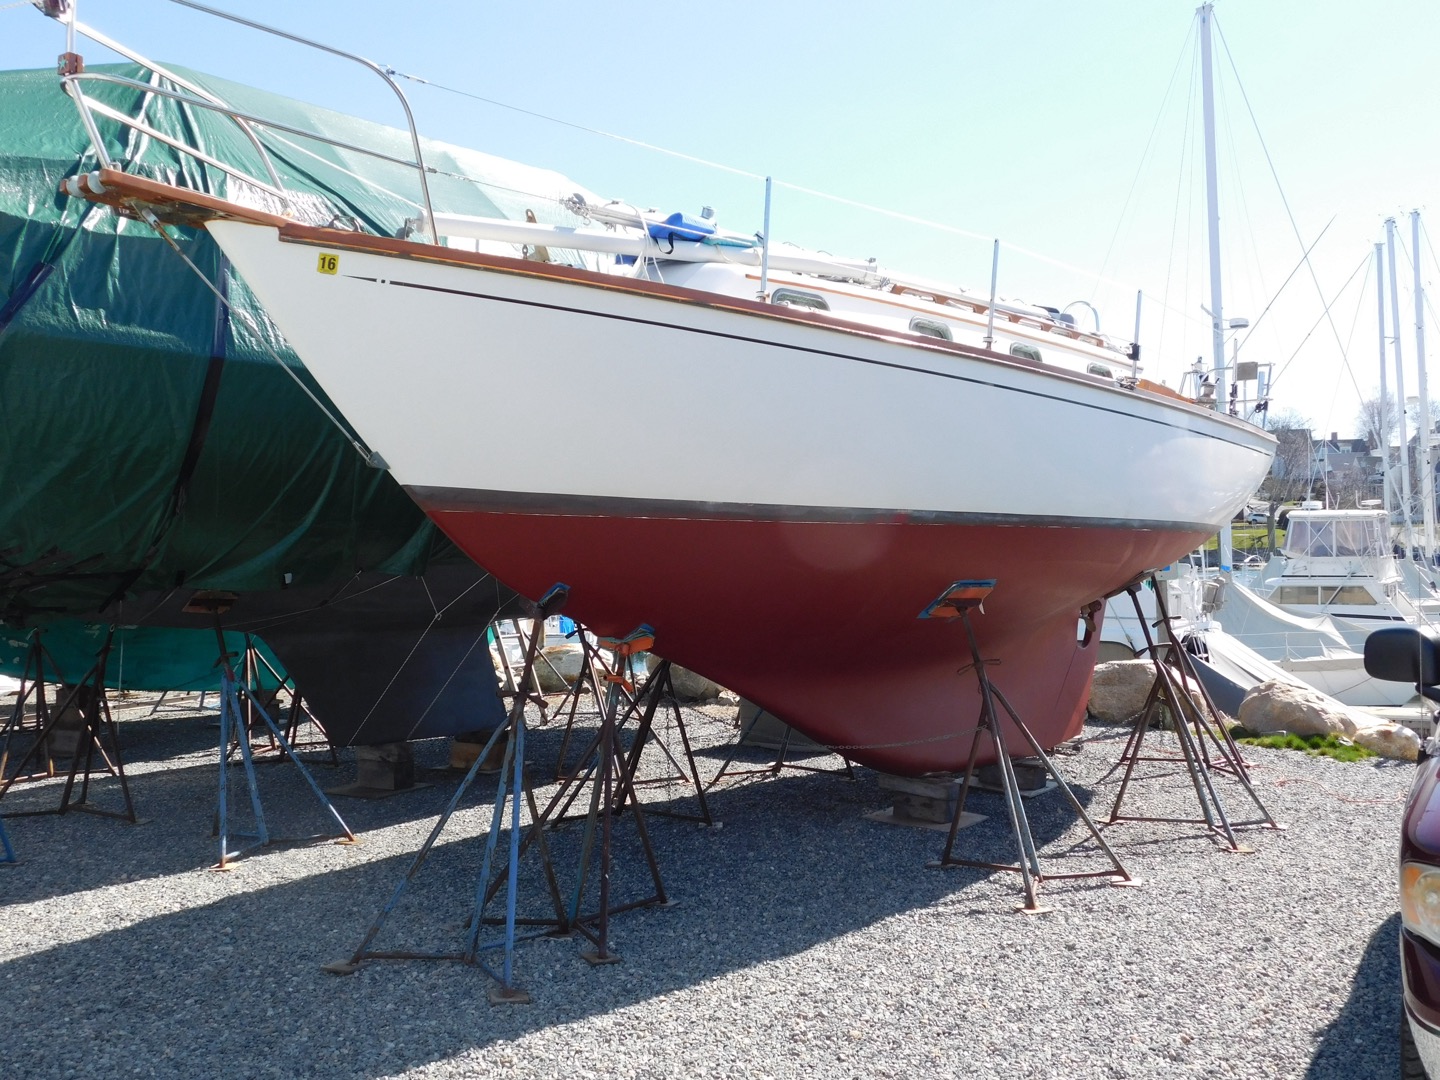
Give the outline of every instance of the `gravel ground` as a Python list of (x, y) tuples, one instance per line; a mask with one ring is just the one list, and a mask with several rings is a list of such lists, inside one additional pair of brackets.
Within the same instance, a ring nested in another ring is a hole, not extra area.
[[(710, 794), (719, 827), (648, 816), (672, 907), (635, 909), (612, 920), (612, 940), (624, 962), (592, 968), (579, 956), (580, 940), (530, 939), (517, 948), (517, 979), (534, 997), (530, 1006), (489, 1006), (485, 973), (452, 962), (372, 962), (351, 978), (323, 974), (319, 965), (349, 956), (454, 789), (443, 740), (417, 748), (431, 786), (382, 800), (336, 800), (361, 844), (282, 846), (251, 853), (230, 873), (214, 873), (215, 715), (168, 705), (148, 720), (149, 701), (130, 700), (121, 725), (141, 826), (76, 814), (8, 820), (22, 863), (0, 871), (0, 1077), (326, 1077), (1236, 1077), (1389, 1078), (1397, 1074), (1399, 1010), (1395, 868), (1399, 819), (1414, 767), (1374, 761), (1346, 765), (1283, 751), (1247, 750), (1262, 799), (1287, 831), (1247, 830), (1251, 854), (1228, 854), (1191, 825), (1121, 823), (1105, 834), (1143, 888), (1121, 889), (1090, 881), (1045, 883), (1049, 915), (1017, 914), (1018, 874), (927, 867), (944, 835), (864, 820), (890, 803), (871, 772), (846, 777), (802, 772), (724, 783)], [(495, 779), (481, 778), (376, 947), (454, 950), (462, 933)], [(1049, 873), (1104, 865), (1065, 802), (1053, 791), (1027, 802)], [(1080, 752), (1058, 759), (1082, 800), (1107, 817), (1124, 729), (1092, 726)], [(313, 833), (325, 824), (294, 768), (260, 767), (267, 818), (278, 832)], [(980, 793), (971, 806), (988, 817), (959, 835), (963, 851), (995, 861), (1013, 858), (1000, 797)], [(1194, 817), (1194, 796), (1184, 776), (1169, 772), (1134, 787), (1127, 812)], [(686, 710), (706, 776), (718, 769), (734, 708)], [(628, 820), (616, 831), (616, 896), (643, 897), (648, 882)], [(45, 781), (16, 787), (2, 804), (7, 812), (58, 805), (59, 788)], [(553, 833), (557, 871), (567, 894), (575, 877), (580, 826)], [(535, 731), (527, 756), (540, 774), (552, 770), (559, 732)], [(522, 863), (522, 914), (544, 910), (538, 861)], [(662, 783), (644, 794), (653, 809), (694, 809), (682, 786)], [(327, 788), (352, 780), (353, 762), (314, 767)], [(1238, 786), (1222, 782), (1232, 816), (1250, 816)]]

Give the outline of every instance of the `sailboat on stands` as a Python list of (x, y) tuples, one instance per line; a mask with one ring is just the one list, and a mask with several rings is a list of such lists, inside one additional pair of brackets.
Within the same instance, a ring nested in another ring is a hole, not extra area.
[[(174, 185), (101, 150), (101, 169), (66, 182), (69, 194), (208, 230), (373, 455), (459, 548), (520, 593), (537, 597), (558, 581), (570, 586), (566, 614), (609, 636), (651, 626), (658, 654), (708, 675), (851, 758), (895, 774), (963, 768), (980, 706), (976, 680), (956, 674), (968, 657), (962, 628), (916, 617), (957, 580), (994, 582), (973, 626), (993, 679), (1046, 747), (1075, 735), (1082, 723), (1096, 651), (1101, 597), (1193, 548), (1239, 509), (1269, 468), (1275, 440), (1257, 427), (1133, 377), (1130, 353), (1051, 309), (1018, 305), (846, 261), (721, 232), (711, 221), (568, 199), (572, 224), (549, 225), (425, 213), (396, 235), (305, 222), (282, 198), (255, 198), (259, 180), (225, 172), (208, 193)], [(543, 427), (564, 427), (565, 450), (534, 438)], [(79, 77), (69, 77), (72, 96), (86, 109)], [(487, 438), (474, 433), (483, 406)]]

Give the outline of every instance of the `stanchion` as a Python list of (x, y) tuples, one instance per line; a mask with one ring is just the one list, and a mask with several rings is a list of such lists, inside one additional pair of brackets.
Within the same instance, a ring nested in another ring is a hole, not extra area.
[[(602, 639), (601, 644), (616, 655), (619, 670), (606, 676), (608, 691), (595, 746), (596, 756), (590, 771), (591, 793), (582, 846), (579, 872), (568, 913), (571, 926), (591, 942), (592, 948), (581, 953), (584, 959), (595, 965), (618, 962), (619, 958), (609, 947), (609, 922), (611, 915), (643, 906), (669, 904), (645, 820), (645, 816), (619, 743), (618, 730), (624, 719), (634, 712), (640, 699), (628, 675), (633, 671), (633, 657), (654, 647), (654, 631), (644, 624), (622, 639)], [(614, 817), (628, 804), (655, 890), (649, 897), (619, 905), (611, 905), (612, 846)], [(588, 916), (581, 914), (598, 831), (600, 841), (597, 910)], [(550, 821), (552, 807), (568, 807), (585, 781), (585, 777), (564, 778), (544, 817)], [(647, 694), (647, 711), (633, 746), (634, 759), (638, 761), (659, 697)]]
[[(620, 739), (632, 719), (639, 719), (624, 758), (623, 778), (626, 786), (649, 786), (679, 782), (694, 789), (698, 813), (650, 808), (649, 814), (697, 821), (710, 826), (713, 822), (685, 720), (674, 690), (670, 661), (664, 660), (642, 680), (637, 673), (637, 657), (653, 646), (653, 630), (643, 625), (625, 639), (599, 639), (594, 645), (581, 627), (582, 662), (580, 675), (571, 691), (572, 707), (557, 759), (556, 778), (569, 793), (551, 821), (563, 821), (580, 788), (574, 782), (587, 780), (596, 766), (601, 737), (598, 731), (579, 754), (573, 767), (566, 767), (565, 760), (576, 717), (575, 707), (582, 685), (587, 683), (597, 702), (602, 725), (608, 712), (614, 718), (616, 738)], [(637, 778), (642, 755), (651, 743), (657, 746), (673, 771), (668, 777)], [(661, 705), (669, 708), (670, 722), (680, 740), (680, 758), (656, 731), (655, 722)], [(603, 652), (612, 652), (617, 659), (613, 668), (604, 658)]]
[[(1144, 705), (1112, 773), (1123, 766), (1124, 770), (1107, 825), (1125, 822), (1141, 822), (1201, 825), (1232, 852), (1247, 853), (1253, 850), (1237, 842), (1234, 829), (1261, 826), (1276, 830), (1284, 829), (1270, 815), (1252, 784), (1244, 758), (1195, 671), (1188, 653), (1176, 636), (1160, 582), (1152, 575), (1148, 580), (1155, 593), (1159, 626), (1164, 628), (1165, 641), (1156, 643), (1138, 597), (1142, 582), (1132, 582), (1125, 590), (1131, 597), (1156, 675)], [(1201, 814), (1199, 818), (1127, 815), (1120, 813), (1139, 762), (1176, 764), (1182, 762), (1195, 793)], [(1239, 784), (1262, 816), (1232, 823), (1213, 779), (1216, 772), (1229, 773)], [(1143, 751), (1147, 732), (1162, 705), (1167, 709), (1181, 754)]]
[[(1105, 878), (1113, 885), (1135, 886), (1140, 883), (1127, 872), (1052, 761), (1002, 693), (991, 681), (970, 620), (970, 610), (978, 609), (994, 587), (995, 579), (956, 581), (919, 614), (919, 618), (958, 621), (963, 625), (981, 695), (981, 712), (972, 741), (962, 785), (941, 859), (928, 865), (939, 868), (958, 866), (1017, 872), (1022, 876), (1025, 902), (1020, 911), (1035, 915), (1052, 909), (1039, 905), (1037, 889), (1041, 881)], [(994, 705), (998, 700), (1013, 727), (1018, 730), (1112, 864), (1109, 870), (1047, 874), (1043, 871), (1000, 718)], [(988, 733), (995, 751), (1002, 780), (1002, 792), (1020, 859), (1014, 864), (988, 862), (957, 857), (952, 853), (976, 770), (981, 733)]]
[(603, 717), (612, 688), (623, 694), (633, 703), (633, 682), (613, 678), (620, 675), (622, 663), (617, 657), (617, 664), (613, 668), (603, 654), (596, 639), (583, 627), (577, 624), (576, 633), (581, 646), (581, 664), (577, 678), (556, 707), (557, 714), (569, 705), (565, 726), (557, 753), (554, 777), (557, 781), (574, 778), (594, 752), (596, 744), (592, 738), (572, 769), (566, 764), (579, 713), (580, 698), (585, 693), (590, 693), (595, 704), (595, 713), (597, 721)]
[[(246, 632), (243, 679), (247, 701), (246, 721), (248, 730), (253, 734), (256, 728), (252, 702), (274, 710), (278, 720), (280, 693), (286, 693), (289, 698), (289, 707), (285, 718), (284, 733), (292, 750), (322, 749), (327, 753), (330, 765), (338, 765), (339, 761), (334, 745), (323, 725), (305, 705), (303, 696), (292, 677), (281, 674), (263, 653), (250, 634)], [(269, 746), (260, 751), (252, 745), (252, 752), (277, 755), (279, 761), (284, 759), (277, 742), (270, 737)], [(308, 721), (315, 733), (305, 741), (300, 740), (300, 727)], [(267, 690), (263, 684), (266, 672), (275, 684), (273, 690)]]
[(0, 818), (0, 865), (16, 864), (19, 860), (4, 825), (3, 818)]

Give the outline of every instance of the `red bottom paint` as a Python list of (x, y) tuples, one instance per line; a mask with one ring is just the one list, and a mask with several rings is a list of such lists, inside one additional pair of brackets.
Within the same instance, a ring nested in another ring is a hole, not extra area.
[[(898, 775), (962, 770), (968, 758), (981, 700), (962, 624), (916, 618), (949, 584), (960, 579), (997, 579), (994, 591), (971, 618), (993, 682), (1046, 749), (1077, 734), (1083, 721), (1099, 636), (1083, 649), (1077, 639), (1080, 608), (1142, 572), (1175, 559), (1204, 539), (1201, 532), (1051, 526), (787, 522), (512, 513), (430, 505), (426, 512), (470, 556), (518, 592), (536, 598), (558, 581), (571, 587), (564, 613), (604, 636), (623, 636), (644, 622), (655, 628), (655, 652), (720, 683), (858, 763)], [(1012, 754), (1021, 753), (1021, 736), (1007, 727)], [(980, 759), (994, 758), (986, 739)]]

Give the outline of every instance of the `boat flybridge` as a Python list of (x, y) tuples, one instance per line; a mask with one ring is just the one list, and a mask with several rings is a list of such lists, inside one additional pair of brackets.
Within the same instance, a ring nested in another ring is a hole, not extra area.
[(1388, 513), (1383, 510), (1291, 510), (1280, 558), (1269, 564), (1254, 590), (1272, 605), (1301, 615), (1329, 615), (1355, 647), (1360, 648), (1367, 633), (1386, 625), (1419, 622), (1440, 616), (1440, 600), (1412, 598), (1404, 589), (1404, 579), (1394, 548)]

